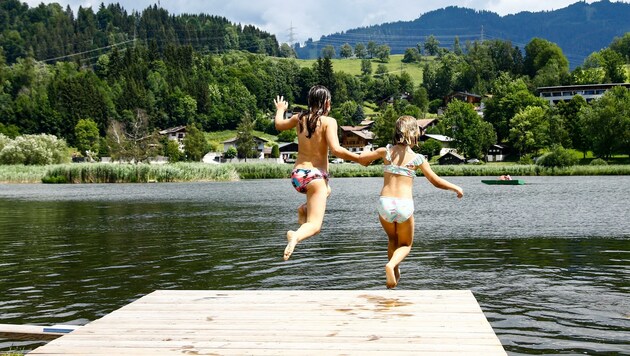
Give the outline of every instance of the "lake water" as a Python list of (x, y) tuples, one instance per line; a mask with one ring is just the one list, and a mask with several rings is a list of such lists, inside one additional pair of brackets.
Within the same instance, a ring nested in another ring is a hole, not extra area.
[[(0, 323), (85, 324), (157, 289), (385, 289), (386, 237), (377, 220), (376, 205), (382, 178), (342, 178), (330, 181), (333, 188), (321, 234), (299, 245), (289, 262), (282, 261), (286, 230), (297, 228), (295, 209), (305, 198), (292, 189), (289, 180), (256, 180), (226, 183), (86, 185), (0, 185)], [(410, 256), (401, 264), (402, 277), (398, 289), (471, 289), (508, 354), (630, 354), (630, 177), (526, 177), (527, 186), (491, 186), (480, 183), (481, 177), (447, 177), (464, 188), (466, 196), (459, 201), (453, 193), (433, 188), (425, 179), (416, 179), (416, 237)], [(30, 350), (42, 343), (0, 339), (0, 350)]]

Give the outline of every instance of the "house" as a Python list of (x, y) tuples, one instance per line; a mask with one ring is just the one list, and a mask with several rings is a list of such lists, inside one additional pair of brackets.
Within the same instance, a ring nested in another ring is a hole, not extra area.
[(375, 121), (367, 119), (363, 119), (359, 125), (360, 126), (365, 126), (367, 130), (371, 130), (375, 122)]
[(443, 155), (438, 159), (439, 164), (442, 165), (451, 165), (462, 164), (466, 162), (465, 158), (462, 156), (456, 153), (457, 152), (450, 151)]
[(439, 122), (436, 118), (432, 118), (430, 119), (417, 119), (418, 126), (421, 131), (421, 133), (425, 133), (428, 128), (433, 127)]
[[(264, 145), (270, 141), (268, 140), (257, 136), (253, 136), (254, 142), (255, 140), (256, 150), (260, 153), (264, 153), (265, 146)], [(237, 136), (233, 138), (229, 139), (222, 142), (224, 146), (223, 152), (226, 152), (230, 147), (234, 147), (236, 149)]]
[(442, 148), (440, 151), (439, 155), (442, 156), (449, 152), (457, 150), (453, 146), (454, 139), (450, 137), (444, 135), (436, 134), (425, 134), (420, 137), (420, 142), (424, 142), (431, 138), (441, 143)]
[(366, 126), (340, 126), (342, 132), (341, 137), (341, 146), (347, 149), (352, 152), (361, 152), (365, 149), (366, 150), (371, 150), (373, 140), (375, 136), (373, 132), (369, 131), (367, 124)]
[(486, 161), (489, 162), (496, 162), (503, 161), (509, 152), (509, 150), (507, 146), (498, 144), (493, 144), (488, 150), (486, 157)]
[(295, 142), (280, 142), (278, 143), (280, 154), (280, 158), (286, 163), (293, 163), (297, 155), (298, 149), (298, 144)]
[(457, 91), (446, 96), (444, 100), (445, 104), (447, 104), (454, 100), (458, 100), (466, 102), (472, 104), (476, 106), (481, 103), (482, 99), (481, 95), (465, 92)]
[(600, 98), (608, 90), (616, 86), (622, 86), (630, 89), (630, 83), (607, 83), (605, 84), (596, 84), (578, 85), (543, 87), (536, 88), (540, 97), (546, 100), (551, 104), (555, 104), (561, 101), (570, 101), (574, 96), (579, 95), (583, 97), (588, 103), (592, 100)]
[(456, 100), (464, 101), (473, 105), (474, 109), (479, 116), (483, 117), (483, 111), (485, 106), (482, 102), (483, 97), (481, 95), (465, 92), (457, 91), (447, 95), (444, 99), (444, 104), (448, 105), (451, 101)]
[(167, 135), (168, 140), (174, 140), (178, 142), (179, 146), (179, 150), (183, 152), (184, 151), (184, 147), (183, 140), (186, 135), (186, 126), (176, 126), (178, 127), (174, 127), (160, 131), (159, 132), (160, 135)]

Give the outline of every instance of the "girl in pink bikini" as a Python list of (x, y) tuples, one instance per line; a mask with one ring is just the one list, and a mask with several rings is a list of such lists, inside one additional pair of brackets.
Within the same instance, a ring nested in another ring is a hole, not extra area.
[(279, 131), (297, 128), (298, 144), (298, 156), (291, 175), (292, 184), (297, 191), (306, 195), (306, 203), (298, 207), (298, 222), (300, 226), (297, 231), (290, 230), (286, 233), (288, 242), (284, 252), (284, 260), (288, 260), (297, 244), (306, 239), (319, 233), (322, 225), (328, 196), (331, 190), (328, 184), (328, 155), (329, 149), (336, 157), (348, 160), (359, 161), (359, 156), (340, 146), (338, 138), (338, 127), (335, 119), (328, 116), (331, 106), (331, 94), (326, 87), (318, 85), (311, 88), (308, 95), (308, 110), (286, 119), (284, 115), (289, 106), (282, 96), (278, 96), (274, 102), (277, 109), (275, 120), (275, 126)]
[(381, 192), (378, 206), (379, 220), (388, 237), (388, 262), (385, 267), (387, 288), (395, 288), (400, 278), (400, 272), (399, 265), (409, 253), (413, 242), (414, 232), (414, 221), (413, 180), (416, 175), (416, 170), (420, 169), (424, 175), (435, 187), (452, 191), (456, 193), (458, 198), (463, 197), (463, 191), (460, 187), (441, 178), (435, 174), (423, 156), (412, 151), (413, 147), (417, 145), (420, 133), (419, 127), (415, 118), (410, 116), (403, 116), (397, 119), (393, 145), (389, 145), (370, 152), (362, 152), (361, 157), (361, 163), (366, 165), (378, 158), (383, 159), (384, 179), (384, 184)]

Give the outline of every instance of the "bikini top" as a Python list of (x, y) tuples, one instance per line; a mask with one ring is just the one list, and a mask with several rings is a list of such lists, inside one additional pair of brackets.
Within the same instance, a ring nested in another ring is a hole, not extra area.
[(391, 146), (389, 143), (386, 147), (386, 160), (391, 163), (383, 166), (384, 172), (387, 172), (393, 174), (405, 176), (413, 178), (416, 176), (416, 168), (426, 161), (425, 160), (424, 156), (420, 154), (416, 154), (415, 157), (403, 166), (400, 166), (392, 164), (391, 154), (390, 150)]

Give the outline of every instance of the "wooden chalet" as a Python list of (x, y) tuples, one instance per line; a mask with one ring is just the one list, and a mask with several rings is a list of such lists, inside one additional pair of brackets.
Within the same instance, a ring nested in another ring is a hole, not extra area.
[(462, 164), (466, 163), (466, 159), (462, 156), (453, 151), (450, 151), (445, 154), (438, 159), (439, 164), (442, 165), (453, 165)]
[(341, 146), (347, 149), (352, 152), (360, 152), (366, 149), (371, 149), (372, 144), (374, 137), (374, 133), (367, 129), (371, 126), (366, 125), (364, 126), (341, 126), (342, 135), (341, 140)]

